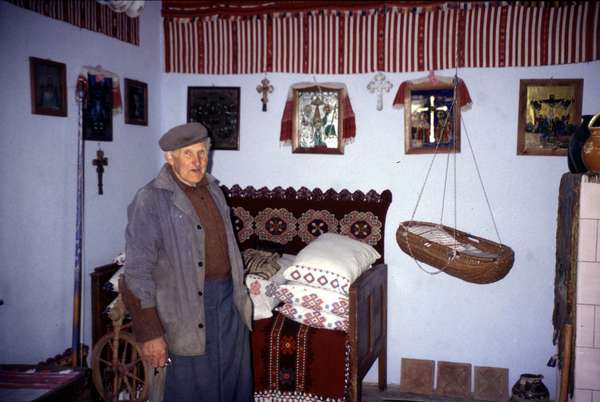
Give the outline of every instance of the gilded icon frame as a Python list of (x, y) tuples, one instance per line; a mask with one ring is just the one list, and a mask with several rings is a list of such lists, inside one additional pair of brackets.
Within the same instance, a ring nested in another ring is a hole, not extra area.
[[(455, 101), (455, 91), (460, 90), (449, 83), (427, 81), (422, 83), (410, 84), (405, 93), (404, 104), (405, 154), (459, 153), (461, 149), (460, 121), (460, 106)], [(431, 113), (434, 113), (434, 132), (431, 134)], [(430, 108), (428, 112), (424, 110), (418, 111), (426, 107)], [(433, 102), (430, 97), (434, 97)], [(441, 133), (441, 137), (437, 134)]]
[(292, 91), (294, 101), (292, 131), (292, 153), (331, 154), (344, 154), (343, 129), (343, 111), (341, 105), (342, 93), (341, 89), (326, 88), (317, 85)]
[(583, 87), (583, 79), (520, 79), (518, 118), (517, 147), (517, 155), (567, 156), (570, 139), (581, 122), (581, 111)]

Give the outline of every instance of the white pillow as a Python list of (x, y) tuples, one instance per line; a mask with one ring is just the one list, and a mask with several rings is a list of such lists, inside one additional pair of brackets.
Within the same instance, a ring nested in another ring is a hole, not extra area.
[(272, 311), (280, 302), (275, 296), (275, 292), (278, 286), (286, 282), (283, 276), (283, 270), (281, 269), (276, 273), (267, 281), (259, 276), (251, 274), (246, 275), (245, 283), (249, 291), (250, 296), (254, 306), (253, 313), (253, 319), (258, 320), (268, 318), (272, 316)]
[(339, 234), (325, 233), (314, 240), (298, 253), (293, 266), (284, 271), (284, 276), (287, 280), (299, 282), (348, 295), (351, 284), (381, 256), (372, 246)]
[(348, 319), (349, 313), (349, 300), (348, 296), (332, 291), (299, 283), (289, 282), (278, 287), (275, 292), (275, 296), (282, 302), (301, 306), (311, 310), (328, 312), (334, 314), (343, 318)]
[(317, 311), (305, 308), (299, 305), (286, 303), (275, 309), (283, 315), (292, 320), (306, 325), (312, 327), (343, 331), (347, 333), (349, 325), (349, 319), (340, 317), (336, 315), (323, 311)]

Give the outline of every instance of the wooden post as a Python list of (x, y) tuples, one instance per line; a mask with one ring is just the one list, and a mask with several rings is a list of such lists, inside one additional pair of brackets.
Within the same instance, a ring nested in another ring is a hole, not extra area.
[(78, 139), (77, 180), (76, 215), (76, 233), (74, 273), (73, 315), (71, 358), (73, 367), (79, 366), (81, 357), (79, 352), (80, 348), (81, 322), (81, 300), (82, 266), (83, 232), (84, 205), (84, 158), (85, 152), (82, 125), (83, 90), (78, 88), (77, 93), (77, 100), (79, 108)]
[(559, 398), (558, 402), (566, 402), (568, 398), (570, 370), (571, 366), (572, 347), (573, 328), (572, 324), (565, 324), (563, 327), (563, 331), (564, 341), (562, 355), (562, 365), (560, 377), (560, 387)]

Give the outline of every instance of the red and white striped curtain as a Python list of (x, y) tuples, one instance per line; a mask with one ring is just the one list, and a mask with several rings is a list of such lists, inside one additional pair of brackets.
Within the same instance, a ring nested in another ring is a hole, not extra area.
[(139, 18), (130, 18), (124, 13), (117, 13), (111, 10), (108, 6), (102, 5), (93, 0), (7, 0), (15, 5), (38, 13), (54, 19), (60, 20), (79, 27), (106, 35), (135, 45), (139, 45)]
[(391, 72), (403, 72), (437, 70), (459, 67), (490, 67), (535, 66), (576, 63), (598, 60), (600, 55), (600, 2), (572, 2), (557, 7), (514, 4), (479, 3), (465, 8), (439, 7), (432, 9), (381, 8), (361, 11), (341, 11), (331, 10), (239, 16), (164, 17), (166, 72), (205, 74), (245, 74), (271, 72), (314, 74), (348, 74), (380, 71)]

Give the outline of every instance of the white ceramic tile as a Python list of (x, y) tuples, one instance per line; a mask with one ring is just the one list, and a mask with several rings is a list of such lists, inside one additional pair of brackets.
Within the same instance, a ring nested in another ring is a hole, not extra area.
[[(594, 340), (594, 345), (596, 348), (600, 348), (600, 306), (595, 306), (595, 319)], [(597, 401), (600, 402), (600, 399)]]
[(591, 304), (600, 305), (600, 263), (596, 262), (595, 263), (589, 262), (578, 262), (577, 285), (577, 304)]
[(594, 219), (580, 219), (579, 223), (578, 250), (578, 261), (589, 261), (593, 262), (597, 261), (598, 243), (598, 220)]
[(575, 389), (575, 391), (572, 399), (570, 400), (573, 402), (593, 402), (592, 396), (592, 391), (589, 390)]
[(575, 374), (575, 388), (594, 390), (600, 391), (600, 349), (576, 347)]
[(583, 180), (581, 184), (580, 203), (580, 218), (600, 219), (600, 184), (594, 183), (584, 183)]
[(593, 396), (592, 398), (593, 402), (600, 402), (600, 391), (592, 391)]
[(595, 322), (594, 318), (595, 314), (595, 305), (585, 305), (577, 304), (577, 315), (576, 319), (577, 323), (576, 336), (576, 346), (589, 347), (594, 347), (594, 334)]
[(600, 262), (600, 220), (598, 220), (598, 225), (596, 239), (596, 262)]

